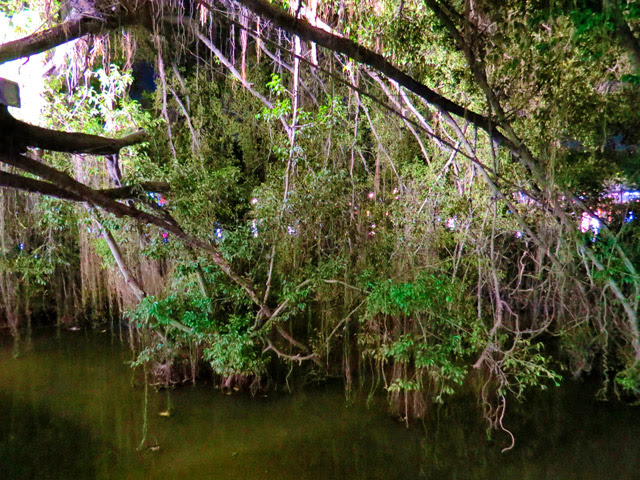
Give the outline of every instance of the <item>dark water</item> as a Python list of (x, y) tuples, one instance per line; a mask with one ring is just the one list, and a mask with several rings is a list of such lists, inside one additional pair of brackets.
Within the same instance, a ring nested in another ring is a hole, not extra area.
[[(130, 353), (107, 335), (93, 336), (74, 331), (61, 339), (43, 338), (36, 341), (34, 350), (12, 360), (10, 345), (0, 350), (0, 479), (190, 479), (452, 479), (640, 479), (640, 409), (595, 401), (585, 387), (570, 385), (538, 397), (514, 408), (505, 423), (516, 435), (516, 448), (504, 454), (499, 452), (509, 441), (505, 435), (494, 434), (489, 440), (475, 406), (459, 402), (439, 411), (436, 419), (421, 427), (408, 430), (384, 413), (382, 406), (347, 405), (342, 391), (332, 388), (316, 388), (291, 395), (277, 394), (254, 398), (224, 395), (209, 386), (187, 387), (167, 393), (149, 390), (147, 413), (147, 440), (143, 449), (137, 450), (143, 435), (144, 391), (125, 362), (131, 359)], [(169, 407), (174, 411), (170, 418), (158, 415)]]

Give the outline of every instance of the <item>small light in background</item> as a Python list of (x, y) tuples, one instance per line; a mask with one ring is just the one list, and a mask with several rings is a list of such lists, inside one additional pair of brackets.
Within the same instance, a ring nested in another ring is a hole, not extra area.
[(453, 230), (456, 228), (456, 224), (457, 216), (453, 216), (455, 217), (448, 218), (445, 222), (446, 228), (450, 229), (448, 230)]

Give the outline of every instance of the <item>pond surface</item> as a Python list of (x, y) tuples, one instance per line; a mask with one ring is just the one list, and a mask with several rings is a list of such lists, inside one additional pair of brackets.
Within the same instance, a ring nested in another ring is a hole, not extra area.
[[(143, 437), (144, 411), (144, 391), (125, 362), (131, 360), (131, 353), (108, 334), (95, 335), (71, 331), (58, 340), (51, 338), (36, 339), (33, 350), (13, 360), (9, 344), (0, 349), (0, 478), (10, 480), (150, 479), (418, 479), (640, 479), (640, 409), (595, 401), (587, 388), (571, 384), (533, 399), (529, 403), (513, 407), (504, 424), (513, 430), (517, 441), (514, 450), (501, 453), (509, 438), (496, 432), (489, 441), (475, 405), (455, 404), (439, 410), (435, 420), (409, 430), (386, 414), (382, 406), (347, 405), (343, 391), (334, 387), (315, 388), (289, 395), (281, 393), (255, 397), (227, 396), (209, 386), (185, 387), (169, 392), (148, 391), (146, 441), (143, 449), (138, 448)], [(159, 415), (170, 407), (174, 413), (169, 417)]]

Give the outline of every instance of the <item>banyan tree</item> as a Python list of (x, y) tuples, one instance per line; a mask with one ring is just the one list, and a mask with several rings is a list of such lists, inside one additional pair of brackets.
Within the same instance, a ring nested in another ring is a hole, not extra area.
[[(46, 103), (40, 118), (27, 122), (0, 105), (0, 243), (2, 319), (18, 339), (26, 318), (36, 314), (60, 325), (111, 318), (126, 322), (143, 363), (162, 386), (195, 379), (204, 365), (228, 388), (261, 388), (282, 380), (289, 367), (312, 378), (343, 377), (348, 393), (357, 387), (385, 388), (395, 411), (405, 419), (424, 415), (429, 406), (466, 387), (476, 391), (492, 426), (499, 427), (509, 399), (559, 381), (565, 373), (601, 375), (603, 392), (638, 393), (640, 350), (637, 316), (640, 293), (634, 201), (616, 200), (611, 189), (633, 190), (638, 161), (639, 13), (631, 2), (604, 2), (578, 8), (573, 2), (395, 1), (352, 2), (182, 1), (169, 0), (87, 1), (30, 5), (43, 19), (39, 30), (0, 46), (0, 64), (45, 53)], [(53, 55), (63, 45), (67, 56)]]

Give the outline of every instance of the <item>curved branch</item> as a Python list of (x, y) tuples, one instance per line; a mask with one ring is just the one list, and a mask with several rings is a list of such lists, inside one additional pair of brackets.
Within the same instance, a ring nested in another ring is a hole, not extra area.
[(41, 53), (88, 34), (98, 35), (119, 27), (139, 22), (142, 17), (136, 19), (134, 15), (123, 15), (107, 19), (100, 19), (92, 17), (82, 17), (68, 21), (44, 31), (35, 33), (26, 37), (0, 45), (0, 64), (21, 58)]
[(148, 140), (147, 133), (143, 130), (119, 139), (109, 138), (81, 133), (72, 133), (53, 130), (32, 125), (16, 119), (10, 115), (5, 107), (0, 106), (0, 147), (4, 146), (16, 149), (22, 149), (26, 147), (32, 147), (61, 152), (74, 153), (86, 153), (94, 155), (108, 155), (118, 153), (122, 148), (142, 143)]
[(142, 182), (139, 184), (131, 185), (113, 188), (99, 190), (97, 191), (113, 199), (132, 199), (138, 197), (146, 192), (157, 192), (166, 193), (170, 191), (170, 187), (168, 183), (164, 182)]
[[(445, 111), (467, 119), (471, 122), (487, 132), (493, 139), (508, 144), (512, 144), (502, 134), (495, 129), (496, 124), (486, 117), (475, 112), (471, 111), (430, 89), (393, 65), (382, 56), (358, 44), (350, 39), (342, 37), (313, 26), (303, 19), (296, 18), (279, 8), (273, 6), (264, 0), (236, 0), (241, 4), (260, 16), (270, 21), (276, 26), (307, 41), (313, 42), (335, 52), (341, 53), (359, 62), (374, 68), (410, 91), (423, 98), (429, 103)], [(197, 0), (206, 7), (211, 8), (204, 0)]]
[(29, 178), (0, 170), (0, 188), (7, 188), (43, 195), (54, 197), (59, 199), (79, 202), (83, 201), (81, 197), (57, 186), (51, 183)]
[(108, 196), (81, 183), (66, 174), (40, 162), (26, 156), (0, 150), (0, 161), (42, 178), (54, 184), (63, 191), (71, 193), (89, 204), (100, 208), (120, 218), (129, 217), (140, 223), (155, 225), (175, 235), (187, 244), (206, 251), (210, 254), (213, 263), (219, 268), (235, 283), (243, 289), (252, 302), (260, 308), (260, 315), (266, 318), (270, 317), (272, 313), (268, 306), (264, 305), (250, 280), (243, 277), (234, 271), (215, 245), (192, 236), (185, 232), (175, 223), (122, 203), (117, 202)]
[(271, 349), (278, 357), (288, 360), (292, 361), (296, 361), (300, 364), (304, 361), (308, 360), (312, 360), (319, 365), (320, 361), (317, 355), (313, 353), (303, 356), (299, 354), (293, 355), (289, 355), (282, 352), (277, 349), (269, 339), (267, 339), (268, 346), (262, 351), (265, 353)]

